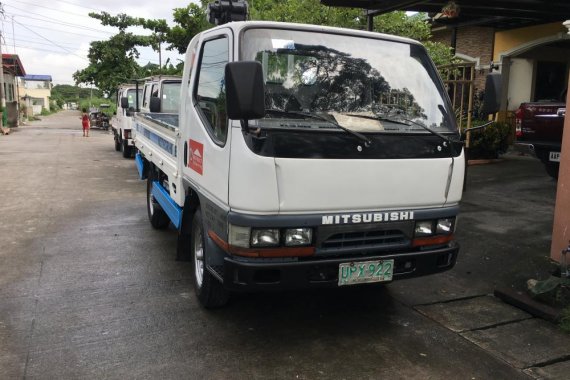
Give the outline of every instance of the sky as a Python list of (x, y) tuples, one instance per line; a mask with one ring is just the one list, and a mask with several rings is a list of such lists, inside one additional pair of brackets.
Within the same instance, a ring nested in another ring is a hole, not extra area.
[[(0, 14), (0, 22), (2, 53), (14, 53), (18, 55), (27, 74), (51, 75), (54, 84), (62, 84), (75, 85), (71, 74), (88, 66), (87, 55), (91, 41), (105, 40), (118, 32), (117, 28), (102, 26), (98, 20), (89, 17), (87, 13), (105, 11), (113, 15), (126, 13), (132, 16), (153, 19), (165, 19), (169, 25), (173, 25), (172, 18), (173, 9), (187, 6), (191, 0), (94, 0), (90, 1), (78, 0), (2, 0), (3, 18)], [(158, 53), (149, 48), (140, 48), (139, 64), (143, 65), (149, 62), (159, 64)], [(168, 57), (174, 63), (184, 58), (175, 51), (166, 51), (163, 45), (162, 56), (163, 65)], [(128, 30), (138, 34), (149, 34), (149, 32), (139, 28), (132, 28)]]

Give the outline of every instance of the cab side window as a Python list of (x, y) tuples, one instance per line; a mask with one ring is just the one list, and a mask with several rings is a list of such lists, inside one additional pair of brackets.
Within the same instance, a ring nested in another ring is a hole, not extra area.
[(151, 87), (150, 85), (146, 85), (144, 89), (143, 102), (142, 106), (144, 107), (142, 108), (148, 108), (149, 106)]
[(206, 128), (214, 141), (219, 145), (223, 145), (226, 141), (228, 129), (228, 121), (225, 102), (226, 98), (225, 90), (224, 73), (225, 67), (229, 60), (229, 52), (228, 39), (226, 36), (212, 40), (206, 41), (201, 51), (198, 79), (198, 83), (195, 95), (199, 112), (202, 114), (202, 119), (205, 120)]

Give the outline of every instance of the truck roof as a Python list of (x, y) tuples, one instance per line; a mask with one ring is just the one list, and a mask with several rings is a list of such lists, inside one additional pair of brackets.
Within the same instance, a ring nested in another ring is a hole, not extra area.
[(157, 82), (163, 80), (182, 80), (182, 76), (170, 75), (156, 75), (152, 76), (139, 79), (142, 81), (144, 79), (145, 83), (152, 82)]
[(238, 33), (246, 29), (253, 28), (263, 28), (286, 29), (308, 31), (326, 33), (349, 35), (360, 37), (373, 38), (403, 43), (421, 45), (421, 43), (413, 39), (386, 34), (359, 30), (354, 29), (305, 24), (268, 21), (241, 21), (239, 22), (232, 22), (218, 26), (208, 30), (208, 31), (226, 28), (231, 28), (234, 32)]

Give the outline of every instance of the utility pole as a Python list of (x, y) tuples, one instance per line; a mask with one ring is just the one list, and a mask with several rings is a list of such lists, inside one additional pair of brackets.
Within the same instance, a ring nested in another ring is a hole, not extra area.
[[(3, 121), (4, 112), (6, 112), (6, 103), (4, 87), (4, 70), (2, 50), (2, 30), (0, 30), (0, 104), (2, 112), (0, 116), (0, 128), (4, 128)], [(4, 19), (4, 12), (3, 5), (0, 1), (0, 16)]]

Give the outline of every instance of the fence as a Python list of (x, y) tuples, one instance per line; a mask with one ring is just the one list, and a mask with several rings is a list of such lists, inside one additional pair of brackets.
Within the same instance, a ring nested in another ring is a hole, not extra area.
[(438, 67), (453, 107), (458, 123), (459, 128), (462, 132), (467, 130), (466, 142), (466, 146), (469, 147), (469, 130), (472, 126), (474, 91), (475, 62), (464, 62), (457, 64), (445, 65)]

